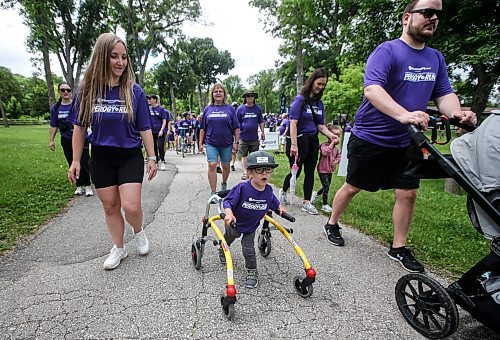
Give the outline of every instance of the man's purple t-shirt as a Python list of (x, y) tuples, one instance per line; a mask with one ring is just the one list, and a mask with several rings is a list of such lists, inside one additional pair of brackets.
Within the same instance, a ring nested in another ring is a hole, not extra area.
[(317, 125), (324, 125), (325, 120), (324, 113), (324, 105), (321, 100), (317, 101), (312, 101), (311, 105), (314, 111), (314, 117), (310, 106), (306, 103), (303, 95), (299, 94), (294, 100), (290, 106), (289, 115), (289, 120), (297, 120), (297, 135), (304, 134), (314, 134), (318, 132)]
[[(118, 86), (111, 87), (104, 93), (104, 97), (99, 104), (95, 104), (92, 121), (92, 131), (90, 143), (95, 146), (108, 146), (126, 148), (136, 148), (141, 147), (141, 142), (140, 131), (151, 130), (149, 107), (144, 93), (142, 89), (138, 84), (134, 84), (133, 89), (132, 103), (134, 115), (133, 119), (129, 122), (127, 115), (127, 109), (125, 101), (120, 99)], [(79, 102), (75, 101), (75, 121), (78, 116), (79, 106)], [(78, 121), (74, 123), (81, 125)]]
[[(409, 111), (425, 111), (429, 101), (444, 96), (453, 92), (449, 81), (444, 58), (440, 52), (434, 49), (427, 47), (421, 50), (413, 49), (400, 39), (396, 39), (380, 44), (368, 58), (365, 72), (364, 87), (371, 85), (380, 85), (400, 105)], [(407, 125), (402, 124), (389, 116), (377, 110), (365, 97), (357, 111), (352, 133), (363, 140), (385, 147), (407, 147), (410, 141)]]
[(251, 107), (248, 107), (246, 104), (239, 106), (236, 112), (240, 126), (240, 139), (244, 141), (259, 141), (258, 130), (259, 124), (263, 124), (263, 117), (262, 110), (260, 106), (255, 104)]
[(228, 104), (223, 105), (209, 105), (205, 107), (203, 114), (201, 125), (201, 129), (205, 129), (205, 144), (206, 144), (218, 147), (225, 147), (232, 146), (234, 139), (234, 130), (240, 127), (236, 115), (234, 108)]
[(151, 121), (151, 125), (152, 133), (156, 134), (160, 132), (161, 127), (163, 123), (163, 119), (166, 119), (167, 124), (169, 117), (167, 111), (161, 106), (154, 107), (150, 106), (149, 108)]
[(242, 233), (253, 233), (258, 227), (261, 220), (269, 210), (275, 210), (279, 208), (280, 202), (274, 194), (271, 185), (266, 185), (264, 190), (260, 191), (254, 188), (250, 182), (252, 180), (248, 180), (240, 183), (233, 187), (224, 200), (223, 207), (231, 209), (236, 219), (236, 228)]
[(56, 104), (52, 105), (50, 112), (50, 126), (60, 128), (60, 122), (62, 123), (64, 120), (67, 124), (71, 125), (69, 129), (65, 131), (60, 131), (61, 137), (67, 139), (72, 139), (73, 129), (73, 125), (74, 117), (71, 116), (71, 112), (72, 104), (63, 104), (61, 103), (59, 107), (58, 112), (55, 111)]
[(289, 127), (289, 120), (290, 119), (286, 118), (282, 120), (279, 130), (279, 134), (280, 136), (283, 135), (287, 127)]

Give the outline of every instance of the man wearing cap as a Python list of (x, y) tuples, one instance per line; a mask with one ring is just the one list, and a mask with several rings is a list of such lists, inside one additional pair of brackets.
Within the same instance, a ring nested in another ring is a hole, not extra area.
[(259, 97), (256, 92), (250, 90), (243, 93), (244, 102), (236, 111), (238, 120), (240, 124), (240, 144), (238, 152), (241, 157), (242, 165), (244, 171), (241, 177), (242, 181), (247, 179), (247, 157), (249, 153), (259, 150), (260, 143), (258, 133), (258, 129), (260, 126), (261, 134), (260, 139), (265, 141), (264, 121), (261, 107), (254, 102)]
[(170, 116), (167, 110), (160, 105), (158, 96), (154, 94), (147, 96), (150, 112), (150, 118), (151, 124), (154, 143), (154, 149), (156, 158), (159, 165), (160, 170), (166, 170), (165, 163), (165, 131), (169, 132), (171, 127), (170, 120)]

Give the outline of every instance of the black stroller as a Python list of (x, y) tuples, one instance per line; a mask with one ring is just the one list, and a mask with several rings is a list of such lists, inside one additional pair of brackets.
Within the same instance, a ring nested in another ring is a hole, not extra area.
[[(435, 178), (452, 177), (468, 193), (467, 208), (471, 221), (476, 229), (491, 241), (491, 253), (476, 264), (457, 281), (445, 288), (435, 280), (423, 274), (408, 274), (400, 278), (395, 287), (395, 296), (398, 307), (406, 321), (417, 331), (428, 338), (441, 338), (449, 336), (457, 329), (459, 317), (456, 303), (477, 320), (494, 331), (500, 334), (500, 113), (490, 115), (477, 129), (454, 140), (451, 145), (451, 155), (442, 155), (433, 144), (418, 128), (411, 126), (410, 132), (413, 143), (421, 150), (425, 149), (430, 154), (428, 158), (416, 162), (410, 171), (419, 178)], [(432, 139), (435, 140), (437, 130), (436, 126), (440, 126), (446, 133), (447, 141), (451, 140), (450, 120), (443, 118), (433, 119)]]

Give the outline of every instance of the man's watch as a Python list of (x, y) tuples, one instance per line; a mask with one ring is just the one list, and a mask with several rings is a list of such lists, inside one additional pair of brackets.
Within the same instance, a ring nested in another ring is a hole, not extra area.
[(155, 161), (156, 163), (157, 161), (157, 160), (156, 156), (149, 156), (147, 157), (148, 161), (151, 160)]

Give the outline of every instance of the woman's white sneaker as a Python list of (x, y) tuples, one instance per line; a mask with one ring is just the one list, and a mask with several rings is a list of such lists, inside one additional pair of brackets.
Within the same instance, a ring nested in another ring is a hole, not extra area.
[(303, 206), (301, 210), (306, 212), (312, 215), (317, 215), (318, 213), (317, 209), (310, 203), (309, 203), (301, 205)]
[(95, 195), (94, 194), (92, 188), (89, 186), (87, 186), (85, 190), (85, 194), (87, 197)]
[(142, 231), (136, 234), (135, 233), (135, 238), (137, 246), (138, 253), (141, 255), (145, 255), (148, 254), (149, 250), (149, 242), (143, 229)]
[(75, 191), (74, 194), (75, 195), (82, 195), (84, 192), (83, 186), (78, 186)]
[(332, 212), (332, 208), (328, 205), (323, 205), (321, 209), (321, 210), (325, 212), (330, 213)]
[(126, 258), (128, 255), (127, 251), (124, 246), (123, 248), (119, 248), (118, 249), (116, 245), (114, 245), (110, 252), (110, 254), (106, 260), (105, 259), (104, 266), (103, 264), (104, 269), (109, 270), (116, 268), (120, 263), (122, 259)]

